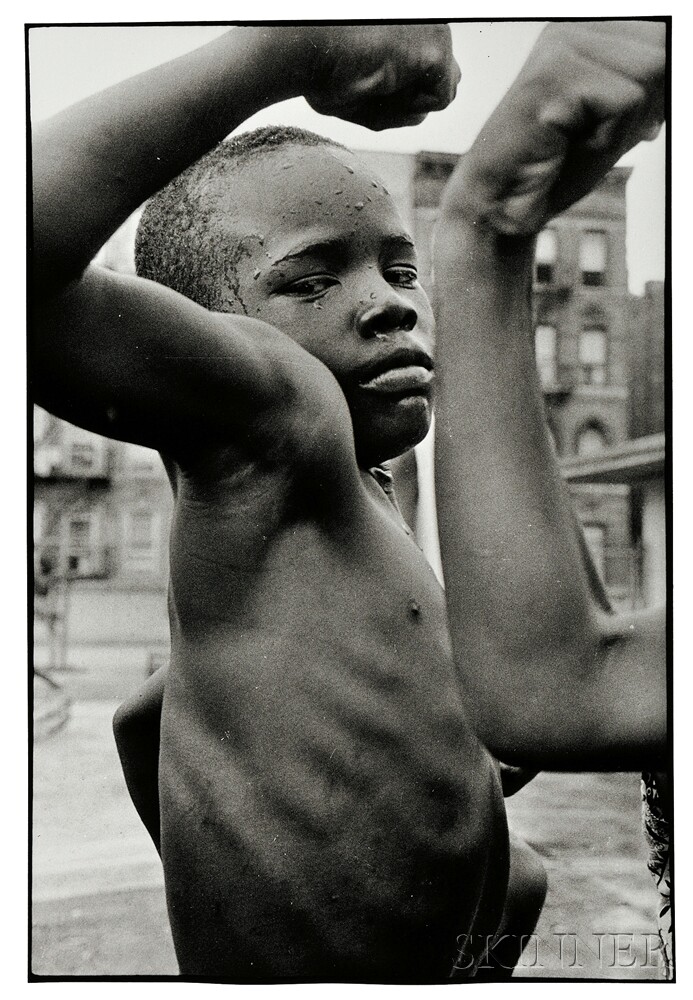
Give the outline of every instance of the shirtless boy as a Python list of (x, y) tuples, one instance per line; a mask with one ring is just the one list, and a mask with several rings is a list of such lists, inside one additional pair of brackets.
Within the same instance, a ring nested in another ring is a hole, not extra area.
[[(446, 27), (239, 28), (197, 51), (83, 102), (37, 128), (33, 140), (34, 223), (33, 372), (36, 402), (75, 424), (161, 450), (177, 496), (171, 538), (170, 612), (172, 653), (162, 712), (160, 773), (161, 849), (175, 947), (182, 972), (232, 980), (436, 981), (448, 979), (469, 934), (482, 941), (499, 929), (508, 879), (508, 839), (497, 767), (468, 724), (452, 665), (444, 600), (435, 578), (370, 468), (416, 444), (428, 430), (431, 408), (433, 315), (416, 277), (414, 248), (383, 185), (342, 148), (300, 140), (248, 155), (186, 199), (169, 243), (156, 248), (168, 276), (155, 282), (108, 273), (89, 264), (100, 247), (130, 213), (264, 105), (302, 94), (319, 110), (376, 127), (416, 123), (451, 100), (458, 80)], [(190, 214), (197, 210), (206, 219), (202, 236)], [(196, 284), (199, 302), (180, 294)]]

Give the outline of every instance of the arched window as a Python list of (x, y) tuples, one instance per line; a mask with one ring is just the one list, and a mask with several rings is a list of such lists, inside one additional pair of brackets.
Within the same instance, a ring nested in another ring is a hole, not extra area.
[(551, 386), (557, 384), (557, 333), (555, 327), (541, 323), (535, 330), (535, 345), (536, 361), (542, 386)]
[(557, 236), (555, 230), (547, 229), (540, 232), (537, 241), (535, 253), (535, 278), (537, 283), (546, 284), (550, 283), (554, 280), (555, 268), (557, 257)]
[(580, 378), (580, 382), (585, 385), (604, 385), (607, 381), (607, 335), (605, 330), (596, 328), (587, 328), (580, 333), (578, 349)]
[(603, 428), (597, 422), (592, 422), (582, 427), (578, 432), (576, 439), (576, 451), (579, 456), (588, 456), (595, 455), (603, 451), (608, 445), (608, 441), (607, 436)]

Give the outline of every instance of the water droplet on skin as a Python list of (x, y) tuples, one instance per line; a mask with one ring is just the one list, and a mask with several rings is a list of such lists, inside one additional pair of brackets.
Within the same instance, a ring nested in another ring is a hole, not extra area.
[(377, 294), (373, 292), (371, 294), (370, 292), (370, 297), (373, 301), (374, 300), (377, 298)]
[(346, 169), (350, 174), (354, 174), (355, 172), (353, 168), (347, 165), (346, 164)]
[(289, 169), (294, 165), (291, 163), (286, 163), (282, 164), (282, 169)]
[(377, 182), (373, 180), (372, 183), (371, 181), (373, 187), (377, 189), (379, 185), (378, 184)]
[(410, 613), (413, 617), (417, 617), (420, 613), (420, 607), (416, 601), (411, 600), (409, 606)]
[(354, 206), (355, 209), (360, 211), (361, 210), (365, 207), (363, 202), (356, 202)]
[(253, 279), (256, 280), (258, 279), (261, 273), (260, 269), (256, 269), (253, 274)]
[(324, 308), (323, 307), (319, 302), (315, 302), (314, 304), (313, 302), (313, 308), (317, 310), (321, 310)]
[(388, 335), (383, 333), (377, 333), (374, 335), (376, 340), (380, 341), (387, 342), (389, 339)]
[(343, 189), (340, 189), (334, 192), (335, 195), (341, 195), (339, 194), (343, 193)]
[(366, 197), (368, 202), (372, 202), (372, 198), (368, 195)]
[(322, 205), (322, 201), (318, 199), (315, 199), (315, 204), (320, 205)]

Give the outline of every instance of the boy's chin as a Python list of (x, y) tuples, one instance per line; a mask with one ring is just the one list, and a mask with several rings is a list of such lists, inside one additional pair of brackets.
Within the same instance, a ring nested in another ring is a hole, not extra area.
[(365, 432), (359, 434), (355, 426), (355, 440), (358, 465), (365, 469), (395, 458), (411, 449), (425, 438), (430, 428), (432, 411), (429, 401), (420, 397), (401, 409), (407, 412), (401, 412), (396, 420), (390, 419), (383, 421), (373, 420)]

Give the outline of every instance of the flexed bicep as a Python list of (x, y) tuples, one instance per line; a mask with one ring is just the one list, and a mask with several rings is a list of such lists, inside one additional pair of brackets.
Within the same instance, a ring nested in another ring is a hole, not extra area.
[(274, 412), (284, 410), (299, 391), (307, 395), (323, 375), (320, 365), (289, 338), (270, 325), (248, 317), (211, 312), (172, 290), (144, 279), (118, 275), (92, 265), (78, 282), (34, 311), (32, 327), (32, 370), (35, 401), (63, 419), (101, 434), (146, 445), (175, 456), (200, 441), (232, 443), (241, 440), (248, 448), (267, 446), (266, 437), (279, 423)]

